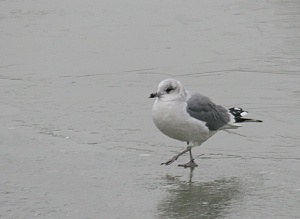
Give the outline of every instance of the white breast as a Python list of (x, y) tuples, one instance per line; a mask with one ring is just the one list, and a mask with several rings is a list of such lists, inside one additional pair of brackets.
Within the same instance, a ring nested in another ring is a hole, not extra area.
[(186, 111), (186, 102), (168, 101), (160, 101), (158, 98), (153, 105), (152, 112), (153, 120), (156, 126), (161, 132), (170, 137), (177, 140), (184, 141), (199, 145), (205, 141), (214, 134), (210, 132), (208, 128), (205, 126), (205, 122), (200, 121), (189, 116), (189, 115)]

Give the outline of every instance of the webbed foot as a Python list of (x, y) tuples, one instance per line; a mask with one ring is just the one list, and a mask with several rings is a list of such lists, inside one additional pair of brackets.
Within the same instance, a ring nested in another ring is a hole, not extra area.
[(187, 168), (189, 167), (192, 168), (199, 166), (194, 162), (194, 159), (190, 160), (188, 163), (184, 164), (180, 164), (177, 166)]

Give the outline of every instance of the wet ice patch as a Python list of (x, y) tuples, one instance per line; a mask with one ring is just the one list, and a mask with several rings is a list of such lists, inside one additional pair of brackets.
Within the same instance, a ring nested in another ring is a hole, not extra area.
[(148, 157), (152, 155), (148, 154), (139, 154), (139, 156), (144, 157)]

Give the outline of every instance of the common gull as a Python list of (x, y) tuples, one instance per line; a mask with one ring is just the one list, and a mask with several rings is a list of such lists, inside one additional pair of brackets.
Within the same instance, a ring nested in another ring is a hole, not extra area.
[(150, 94), (150, 98), (156, 98), (152, 110), (152, 115), (154, 123), (161, 132), (169, 137), (180, 141), (187, 142), (187, 148), (167, 161), (160, 164), (163, 165), (170, 165), (186, 152), (189, 152), (190, 158), (189, 163), (177, 165), (184, 167), (195, 167), (197, 166), (192, 155), (192, 148), (195, 146), (199, 146), (208, 139), (220, 130), (235, 129), (241, 126), (239, 123), (246, 122), (262, 122), (261, 120), (257, 120), (243, 117), (248, 113), (241, 108), (235, 107), (227, 109), (214, 103), (207, 97), (198, 93), (185, 90), (181, 82), (174, 79), (165, 79), (159, 83), (157, 92)]

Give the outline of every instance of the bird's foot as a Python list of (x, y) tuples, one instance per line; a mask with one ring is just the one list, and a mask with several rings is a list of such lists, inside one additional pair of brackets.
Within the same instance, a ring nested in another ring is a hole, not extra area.
[(178, 159), (178, 156), (175, 156), (166, 162), (161, 163), (161, 165), (170, 165), (171, 164)]
[(199, 166), (194, 162), (194, 159), (190, 160), (188, 163), (184, 164), (180, 164), (177, 166), (187, 168), (189, 167), (192, 168)]

